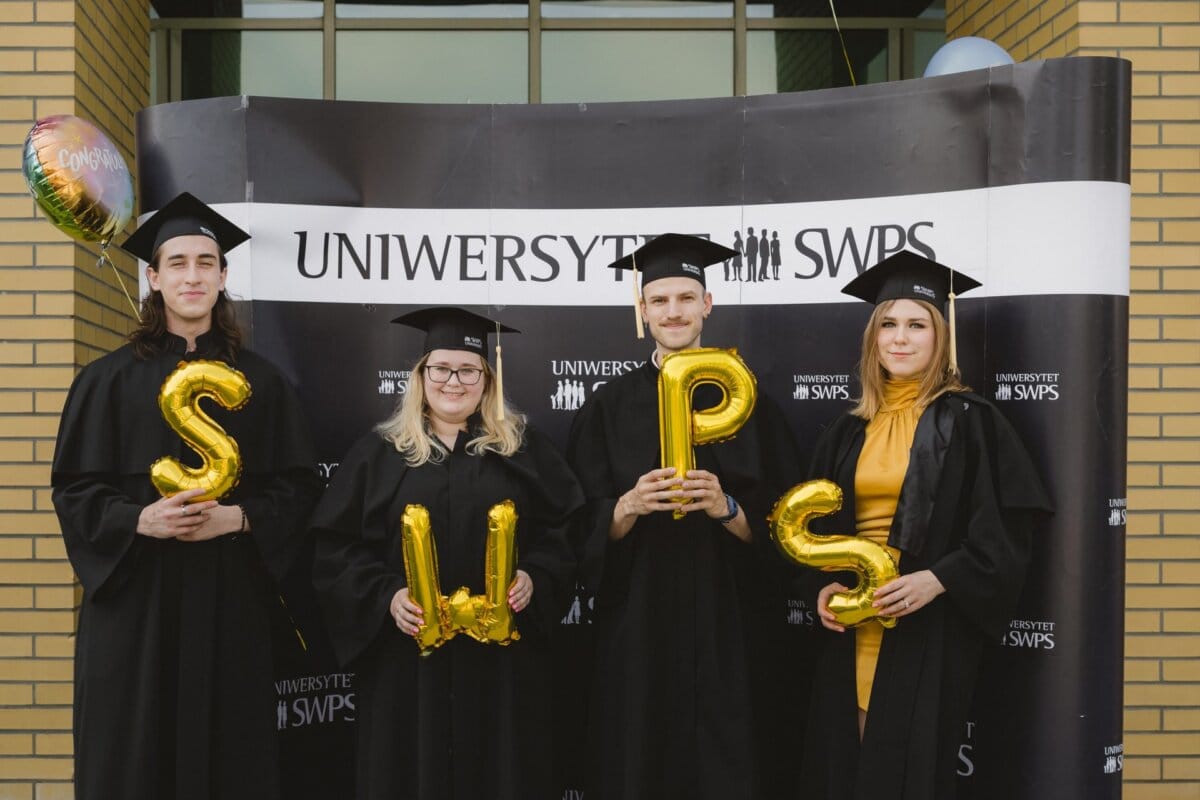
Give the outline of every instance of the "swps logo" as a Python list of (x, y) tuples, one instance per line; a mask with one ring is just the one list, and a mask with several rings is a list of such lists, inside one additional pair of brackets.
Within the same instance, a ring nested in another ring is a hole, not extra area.
[(1108, 502), (1107, 521), (1108, 525), (1112, 527), (1121, 527), (1126, 525), (1127, 519), (1126, 498), (1110, 498)]
[(793, 374), (794, 387), (791, 395), (794, 400), (849, 400), (849, 374)]
[(1001, 644), (1006, 647), (1015, 647), (1031, 649), (1052, 650), (1055, 646), (1055, 633), (1056, 623), (1044, 620), (1011, 620), (1009, 630), (1002, 635)]
[(1060, 396), (1060, 373), (1028, 373), (1006, 372), (995, 374), (994, 398), (998, 401), (1057, 401)]
[(1103, 772), (1106, 774), (1116, 774), (1123, 771), (1123, 743), (1119, 743), (1114, 745), (1106, 746), (1104, 750)]
[(552, 374), (556, 380), (555, 389), (549, 396), (551, 410), (560, 411), (575, 411), (582, 407), (588, 396), (610, 379), (642, 367), (647, 362), (634, 360), (552, 360), (550, 364)]
[(322, 675), (311, 675), (275, 681), (277, 696), (277, 729), (299, 728), (322, 724), (355, 722), (355, 693), (353, 687), (354, 673), (333, 673)]
[(377, 373), (378, 380), (377, 391), (380, 396), (404, 395), (411, 372), (407, 370), (389, 370), (379, 369)]

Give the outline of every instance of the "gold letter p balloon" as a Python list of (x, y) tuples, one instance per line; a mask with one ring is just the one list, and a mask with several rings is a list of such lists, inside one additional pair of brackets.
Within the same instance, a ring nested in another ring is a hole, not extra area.
[(835, 593), (829, 598), (828, 607), (840, 625), (855, 626), (874, 619), (886, 628), (894, 627), (898, 620), (879, 616), (871, 605), (876, 589), (898, 577), (897, 566), (886, 549), (868, 539), (855, 536), (822, 536), (811, 534), (808, 525), (813, 518), (835, 513), (842, 507), (842, 492), (836, 484), (827, 480), (814, 480), (794, 487), (777, 502), (768, 519), (772, 538), (785, 556), (799, 564), (830, 571), (851, 570), (859, 575), (859, 584), (852, 591)]
[(167, 423), (204, 460), (200, 468), (189, 468), (173, 457), (166, 456), (154, 462), (150, 470), (151, 481), (162, 496), (169, 496), (189, 489), (202, 488), (204, 493), (192, 501), (219, 499), (235, 487), (241, 475), (241, 460), (237, 442), (202, 410), (199, 403), (201, 397), (209, 397), (228, 410), (240, 409), (251, 397), (251, 387), (244, 374), (219, 361), (197, 360), (181, 363), (165, 380), (159, 394), (159, 407)]
[[(663, 358), (659, 374), (658, 399), (660, 442), (663, 468), (675, 467), (678, 478), (685, 479), (687, 471), (695, 469), (694, 445), (717, 442), (732, 438), (749, 418), (756, 404), (757, 390), (755, 378), (735, 349), (697, 348), (667, 355)], [(716, 407), (702, 411), (692, 411), (692, 391), (702, 383), (715, 384), (723, 390), (723, 399)], [(674, 515), (677, 520), (685, 515), (678, 510)]]

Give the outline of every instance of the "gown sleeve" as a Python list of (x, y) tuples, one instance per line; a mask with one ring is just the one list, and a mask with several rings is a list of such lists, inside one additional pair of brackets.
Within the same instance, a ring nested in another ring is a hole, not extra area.
[(524, 542), (517, 555), (517, 567), (529, 573), (534, 585), (534, 592), (530, 605), (522, 614), (535, 625), (539, 636), (548, 637), (557, 627), (566, 610), (574, 587), (576, 562), (568, 537), (568, 530), (573, 518), (584, 502), (582, 489), (566, 462), (545, 436), (527, 427), (525, 447), (510, 462), (512, 466), (525, 473), (534, 498), (528, 522), (522, 525), (525, 532)]
[(1006, 421), (987, 405), (975, 404), (981, 413), (973, 415), (966, 432), (972, 448), (977, 450), (971, 459), (974, 468), (964, 489), (964, 500), (967, 505), (965, 529), (959, 546), (951, 550), (930, 567), (944, 586), (948, 596), (986, 636), (1000, 637), (1007, 625), (1019, 599), (1032, 548), (1032, 530), (1040, 513), (1052, 511), (1052, 506), (1023, 447)]
[(586, 403), (573, 419), (568, 441), (567, 459), (582, 488), (583, 502), (572, 527), (572, 543), (578, 559), (580, 581), (593, 590), (599, 587), (609, 543), (609, 533), (616, 504), (620, 494), (610, 469), (608, 435), (597, 397), (592, 402)]
[(254, 450), (272, 455), (264, 473), (255, 477), (252, 490), (235, 495), (246, 513), (252, 538), (269, 573), (277, 585), (282, 583), (304, 557), (307, 520), (321, 493), (321, 482), (315, 470), (315, 455), (312, 448), (308, 424), (295, 394), (284, 379), (277, 377), (267, 412), (256, 417), (258, 423), (268, 423), (255, 435)]
[[(354, 446), (340, 465), (312, 517), (311, 530), (315, 540), (313, 580), (328, 626), (334, 649), (340, 663), (347, 665), (363, 652), (376, 637), (384, 624), (390, 624), (389, 606), (394, 594), (407, 585), (404, 576), (389, 568), (374, 542), (383, 542), (386, 532), (372, 529), (365, 512), (367, 498), (384, 476), (379, 474), (385, 443), (374, 434), (369, 434)], [(391, 492), (395, 483), (386, 488)]]
[[(95, 364), (80, 373), (69, 391), (59, 428), (51, 478), (52, 498), (59, 520), (68, 556), (86, 594), (93, 595), (104, 590), (125, 560), (136, 558), (136, 527), (143, 505), (122, 490), (117, 455), (120, 451), (120, 433), (111, 390), (110, 372), (105, 362)], [(113, 591), (120, 581), (113, 581)]]

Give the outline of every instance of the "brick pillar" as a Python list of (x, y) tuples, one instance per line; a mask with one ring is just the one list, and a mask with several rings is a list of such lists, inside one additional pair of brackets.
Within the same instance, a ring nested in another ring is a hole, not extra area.
[[(78, 588), (65, 554), (50, 500), (49, 475), (58, 419), (68, 386), (79, 366), (118, 346), (130, 326), (131, 314), (110, 270), (96, 271), (96, 247), (79, 245), (47, 223), (30, 197), (20, 171), (20, 148), (34, 120), (54, 114), (74, 114), (97, 124), (120, 149), (133, 169), (133, 114), (148, 102), (149, 0), (0, 0), (0, 160), (0, 800), (66, 800), (73, 797), (71, 717), (73, 637)], [(117, 258), (134, 298), (137, 284), (131, 259)]]
[(1048, 2), (947, 0), (948, 37), (975, 35), (991, 38), (1020, 60), (1075, 55), (1119, 56), (1133, 62), (1131, 272), (1128, 449), (1129, 505), (1126, 586), (1125, 734), (1124, 789), (1125, 800), (1194, 800), (1200, 796), (1200, 201), (1200, 3), (1195, 0), (1052, 0)]

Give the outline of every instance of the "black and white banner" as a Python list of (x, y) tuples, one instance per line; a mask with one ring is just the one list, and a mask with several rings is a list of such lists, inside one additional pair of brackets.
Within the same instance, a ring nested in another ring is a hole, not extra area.
[[(630, 280), (605, 265), (666, 230), (703, 235), (740, 250), (737, 258), (707, 270), (716, 308), (705, 329), (705, 345), (738, 347), (766, 392), (785, 408), (806, 455), (817, 431), (858, 393), (853, 368), (868, 307), (838, 293), (847, 281), (902, 247), (912, 248), (979, 279), (984, 287), (959, 300), (960, 358), (967, 382), (996, 403), (1024, 436), (1059, 510), (1037, 539), (1035, 565), (1018, 617), (990, 655), (959, 758), (964, 797), (1086, 800), (1120, 797), (1129, 209), (1129, 64), (1116, 59), (1080, 58), (1022, 64), (929, 79), (786, 95), (677, 102), (522, 106), (415, 105), (224, 98), (153, 107), (138, 117), (141, 207), (152, 210), (187, 189), (251, 231), (252, 241), (231, 254), (228, 288), (240, 300), (254, 347), (294, 379), (314, 423), (322, 470), (329, 475), (352, 440), (392, 410), (418, 353), (419, 339), (387, 324), (413, 305), (482, 305), (524, 333), (504, 341), (508, 394), (538, 425), (562, 443), (573, 413), (600, 384), (645, 362), (653, 343), (635, 340)], [(278, 676), (279, 727), (293, 775), (290, 797), (327, 797), (331, 773), (351, 776), (346, 737), (354, 718), (353, 676), (299, 651)], [(582, 734), (574, 724), (585, 703), (588, 596), (579, 596), (564, 619), (559, 697), (563, 793), (577, 792)], [(814, 615), (799, 605), (781, 610), (801, 637)]]

